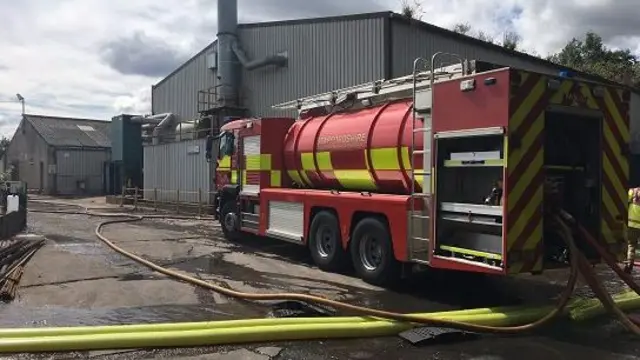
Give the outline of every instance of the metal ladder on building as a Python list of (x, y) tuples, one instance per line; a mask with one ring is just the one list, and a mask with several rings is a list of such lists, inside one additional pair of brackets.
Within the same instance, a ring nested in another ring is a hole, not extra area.
[[(411, 191), (409, 200), (408, 253), (409, 260), (421, 264), (429, 264), (430, 239), (431, 217), (430, 207), (435, 205), (431, 202), (432, 186), (432, 148), (432, 120), (434, 101), (434, 82), (441, 77), (452, 78), (456, 74), (446, 71), (436, 71), (435, 64), (438, 57), (446, 55), (457, 59), (460, 64), (460, 76), (465, 76), (465, 60), (460, 55), (443, 52), (437, 52), (432, 56), (430, 61), (423, 58), (416, 58), (413, 63), (412, 79), (413, 83), (412, 100), (413, 100), (411, 126), (411, 142), (409, 150)], [(423, 108), (416, 104), (424, 104), (418, 98), (419, 94), (423, 95), (418, 88), (418, 83), (423, 81), (420, 77), (426, 73), (419, 71), (421, 64), (430, 64), (430, 71), (428, 75), (429, 87), (423, 91), (429, 91), (427, 104)], [(418, 133), (423, 135), (423, 146), (421, 150), (416, 149), (416, 143), (415, 138)], [(422, 168), (416, 170), (415, 161), (416, 155), (423, 155)], [(422, 125), (418, 127), (416, 123), (419, 118), (418, 114), (425, 114)], [(416, 182), (422, 178), (421, 192), (416, 192)], [(420, 206), (416, 209), (417, 200)]]

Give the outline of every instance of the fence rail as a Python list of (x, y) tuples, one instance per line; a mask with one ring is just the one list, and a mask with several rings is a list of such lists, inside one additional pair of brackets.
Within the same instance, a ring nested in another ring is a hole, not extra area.
[[(183, 212), (187, 212), (191, 213), (195, 210), (200, 215), (211, 213), (214, 209), (213, 201), (204, 201), (208, 199), (212, 199), (216, 192), (206, 191), (200, 189), (193, 191), (182, 190), (178, 189), (172, 190), (153, 188), (155, 189), (141, 189), (136, 187), (132, 188), (123, 187), (120, 196), (119, 206), (123, 207), (125, 203), (133, 205), (134, 209), (141, 207), (151, 208), (155, 211), (161, 210), (172, 210), (178, 213)], [(164, 194), (171, 194), (174, 200), (171, 201), (163, 200), (167, 198)], [(190, 195), (187, 197), (191, 199), (195, 198), (197, 201), (182, 200), (187, 196), (184, 195)]]

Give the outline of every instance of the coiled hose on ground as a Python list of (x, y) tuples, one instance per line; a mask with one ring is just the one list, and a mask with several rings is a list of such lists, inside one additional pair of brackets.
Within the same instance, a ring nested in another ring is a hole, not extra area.
[[(221, 294), (230, 297), (256, 301), (283, 300), (293, 300), (320, 304), (354, 312), (368, 316), (418, 324), (426, 324), (476, 332), (511, 334), (532, 330), (547, 324), (561, 314), (569, 302), (580, 273), (597, 296), (609, 311), (619, 318), (624, 325), (636, 334), (640, 336), (640, 328), (629, 319), (618, 307), (597, 278), (587, 259), (577, 248), (570, 225), (575, 228), (581, 229), (573, 218), (565, 212), (556, 218), (557, 229), (570, 250), (571, 262), (570, 275), (567, 284), (556, 305), (548, 314), (536, 321), (524, 325), (503, 327), (473, 324), (460, 321), (428, 317), (411, 314), (403, 314), (359, 306), (318, 296), (295, 293), (276, 293), (270, 294), (241, 292), (192, 277), (183, 273), (165, 268), (123, 249), (115, 244), (102, 234), (102, 229), (107, 225), (119, 223), (139, 221), (146, 219), (194, 219), (192, 217), (169, 215), (141, 215), (126, 213), (106, 213), (94, 212), (87, 208), (83, 212), (51, 211), (41, 212), (70, 213), (101, 217), (118, 218), (100, 223), (95, 230), (96, 236), (108, 246), (117, 252), (160, 273)], [(623, 279), (637, 292), (637, 286), (630, 277), (626, 275)], [(627, 275), (618, 268), (617, 264), (606, 261), (617, 273)], [(608, 255), (601, 247), (595, 247), (604, 256)]]

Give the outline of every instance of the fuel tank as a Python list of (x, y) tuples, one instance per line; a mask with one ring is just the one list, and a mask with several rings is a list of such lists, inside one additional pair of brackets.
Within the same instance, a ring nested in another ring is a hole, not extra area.
[[(413, 133), (411, 124), (412, 120), (411, 100), (403, 100), (350, 112), (340, 112), (296, 121), (285, 137), (284, 152), (285, 167), (292, 180), (300, 187), (318, 189), (329, 189), (398, 194), (408, 194), (411, 189), (411, 164), (409, 150)], [(415, 132), (415, 150), (423, 150), (423, 132)], [(417, 170), (422, 168), (422, 155), (415, 155), (413, 162)], [(423, 128), (423, 119), (416, 119), (415, 128)], [(420, 183), (416, 181), (416, 190), (420, 190)]]

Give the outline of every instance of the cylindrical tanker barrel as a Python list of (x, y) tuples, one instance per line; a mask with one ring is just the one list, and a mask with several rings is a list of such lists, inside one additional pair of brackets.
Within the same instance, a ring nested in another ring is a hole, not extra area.
[[(413, 119), (411, 101), (403, 100), (350, 112), (341, 112), (297, 121), (291, 128), (285, 139), (284, 154), (285, 168), (294, 182), (304, 188), (367, 191), (382, 193), (407, 194), (411, 189), (411, 163), (410, 158), (411, 136), (414, 136), (414, 150), (423, 150), (423, 132), (413, 132), (413, 128), (424, 127), (422, 119), (417, 119), (414, 127), (411, 123)], [(413, 164), (416, 172), (422, 172), (423, 156), (415, 154)], [(420, 182), (416, 181), (416, 191), (420, 191)]]

